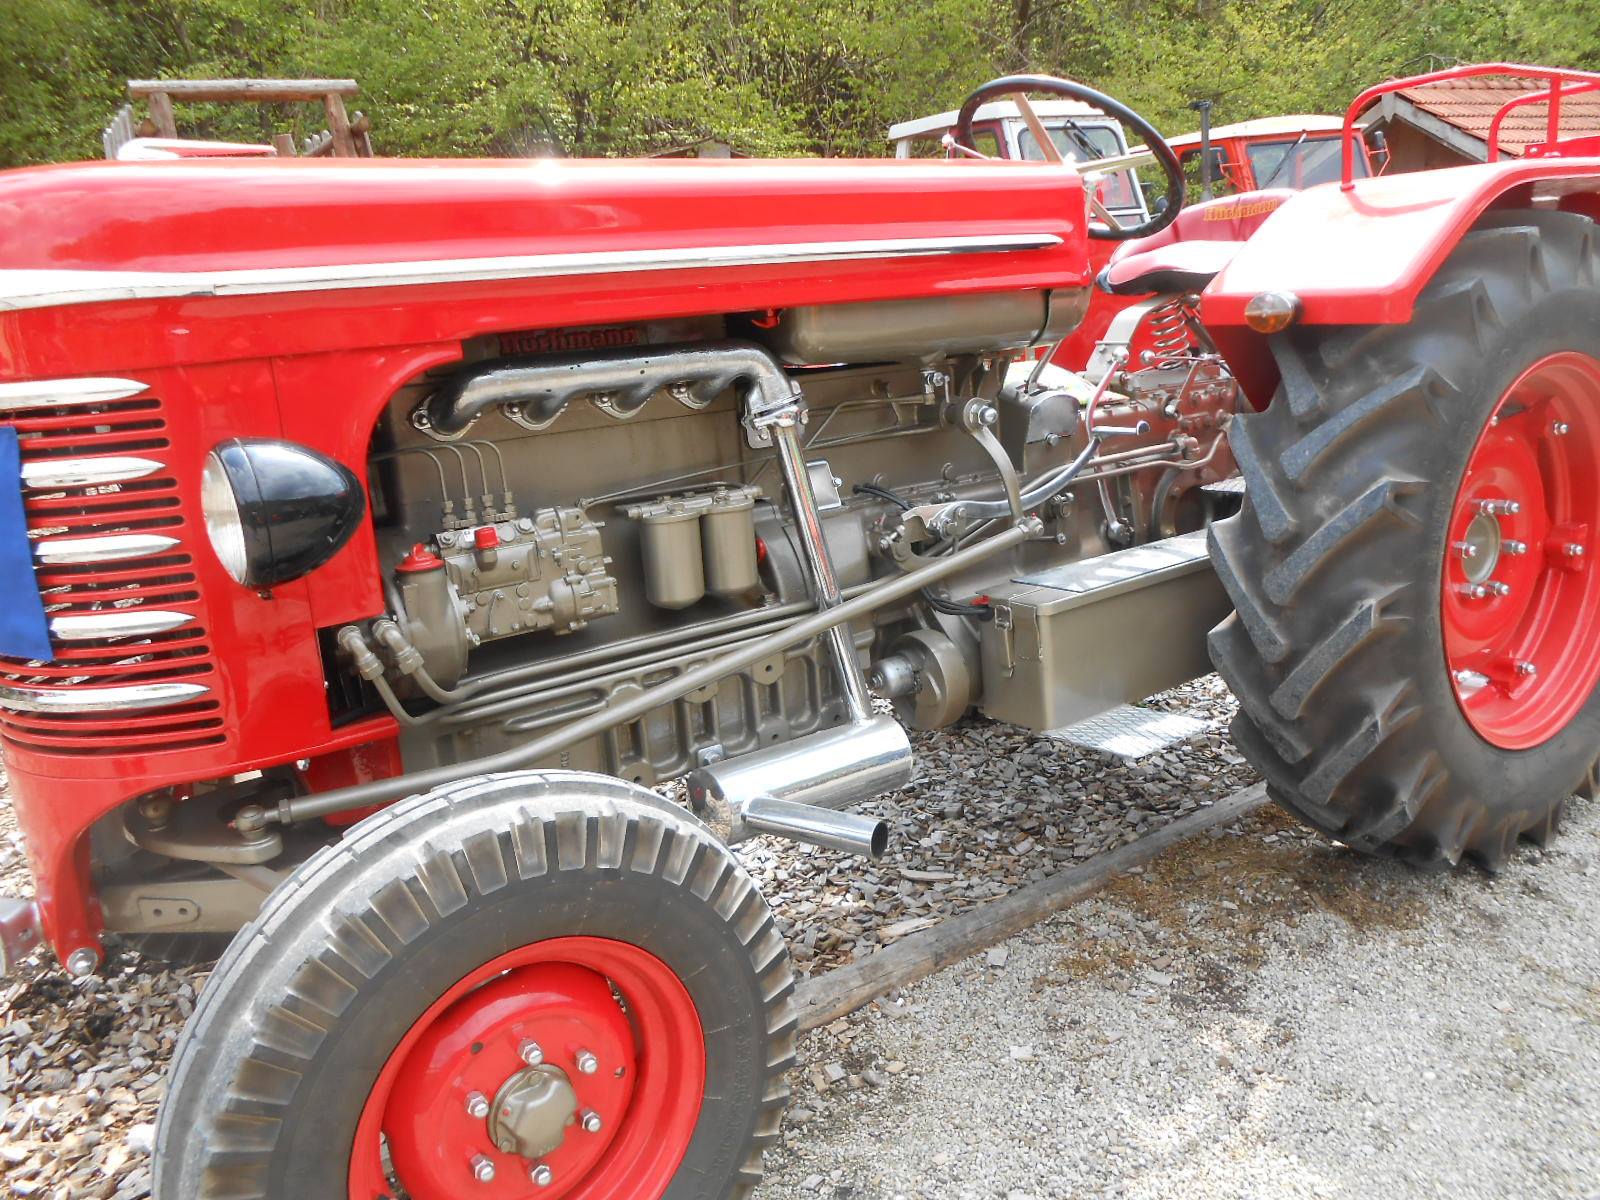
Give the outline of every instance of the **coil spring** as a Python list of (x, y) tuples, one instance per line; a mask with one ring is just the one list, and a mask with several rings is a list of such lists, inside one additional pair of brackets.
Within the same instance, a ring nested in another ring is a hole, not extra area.
[(1147, 318), (1152, 350), (1156, 359), (1166, 359), (1187, 353), (1191, 349), (1187, 307), (1181, 297), (1174, 299), (1150, 312)]

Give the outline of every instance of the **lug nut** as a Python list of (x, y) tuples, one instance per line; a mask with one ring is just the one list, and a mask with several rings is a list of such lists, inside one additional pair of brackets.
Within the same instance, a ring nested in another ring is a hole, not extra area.
[(1470, 599), (1485, 599), (1489, 594), (1488, 588), (1481, 584), (1467, 584), (1461, 586), (1458, 590), (1464, 596)]
[(1566, 557), (1575, 558), (1581, 557), (1585, 554), (1585, 549), (1583, 545), (1578, 543), (1566, 543), (1563, 547), (1563, 552)]
[(1520, 503), (1513, 500), (1505, 499), (1484, 499), (1476, 502), (1476, 510), (1485, 515), (1495, 516), (1506, 515), (1515, 515), (1520, 512)]
[(1481, 688), (1489, 682), (1488, 677), (1478, 672), (1465, 669), (1460, 669), (1453, 672), (1453, 678), (1459, 686), (1467, 688)]
[(547, 1164), (539, 1164), (530, 1169), (530, 1180), (534, 1185), (542, 1188), (550, 1186), (553, 1182), (553, 1171)]
[(1455, 542), (1454, 547), (1462, 558), (1468, 560), (1475, 558), (1478, 554), (1478, 548), (1472, 542)]
[(1525, 554), (1528, 548), (1527, 543), (1519, 540), (1510, 539), (1512, 540), (1505, 540), (1502, 544), (1502, 551), (1508, 555), (1517, 556)]
[(1564, 436), (1569, 433), (1570, 429), (1569, 424), (1563, 421), (1555, 421), (1551, 427), (1551, 431), (1554, 436)]
[(1537, 666), (1533, 662), (1524, 660), (1515, 661), (1514, 668), (1517, 675), (1527, 677), (1532, 677), (1537, 675)]
[(594, 1054), (586, 1050), (579, 1050), (575, 1056), (575, 1060), (578, 1070), (583, 1074), (594, 1074), (598, 1069), (598, 1061)]
[(596, 1134), (602, 1130), (602, 1120), (598, 1113), (591, 1110), (582, 1114), (581, 1123), (585, 1133)]
[(1503, 597), (1509, 595), (1511, 591), (1511, 587), (1503, 582), (1491, 580), (1484, 585), (1489, 591), (1496, 596)]
[(474, 1119), (483, 1119), (488, 1115), (490, 1106), (486, 1097), (482, 1093), (474, 1091), (466, 1097), (465, 1106), (467, 1114)]
[(481, 1183), (490, 1183), (495, 1179), (496, 1171), (493, 1163), (486, 1155), (476, 1154), (472, 1159), (470, 1164), (474, 1181)]
[(541, 1047), (535, 1042), (531, 1040), (523, 1040), (518, 1046), (518, 1055), (524, 1063), (530, 1066), (540, 1066), (544, 1061), (544, 1053)]

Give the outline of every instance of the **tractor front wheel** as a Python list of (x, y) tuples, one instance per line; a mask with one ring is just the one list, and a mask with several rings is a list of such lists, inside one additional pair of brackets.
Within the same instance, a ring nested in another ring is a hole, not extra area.
[(1573, 791), (1593, 791), (1600, 732), (1600, 235), (1589, 218), (1560, 212), (1505, 211), (1485, 216), (1445, 261), (1405, 326), (1290, 330), (1271, 339), (1283, 381), (1267, 411), (1236, 419), (1229, 436), (1248, 487), (1241, 513), (1211, 527), (1212, 557), (1237, 611), (1211, 634), (1212, 659), (1241, 702), (1233, 736), (1281, 805), (1351, 846), (1427, 864), (1454, 864), (1467, 855), (1495, 868), (1523, 837), (1544, 841)]
[(298, 869), (233, 944), (217, 968), (181, 1041), (157, 1132), (156, 1199), (453, 1200), (476, 1195), (503, 1200), (711, 1200), (746, 1196), (759, 1180), (761, 1149), (777, 1135), (794, 1043), (791, 968), (773, 918), (751, 877), (695, 818), (639, 787), (603, 777), (551, 771), (481, 778), (414, 798), (370, 818)]

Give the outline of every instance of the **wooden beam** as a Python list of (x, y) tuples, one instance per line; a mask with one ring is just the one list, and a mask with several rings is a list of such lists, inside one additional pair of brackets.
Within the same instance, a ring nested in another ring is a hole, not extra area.
[(323, 98), (324, 108), (333, 142), (335, 157), (357, 157), (357, 152), (343, 100), (338, 94), (328, 93)]
[(215, 80), (132, 80), (127, 84), (130, 98), (144, 98), (163, 93), (173, 99), (189, 101), (305, 102), (321, 101), (327, 96), (352, 96), (359, 93), (359, 85), (352, 79), (311, 79), (289, 80), (257, 79), (219, 79)]
[(171, 97), (165, 91), (154, 91), (147, 94), (148, 105), (151, 117), (156, 127), (156, 136), (167, 138), (177, 138), (177, 130)]
[(1131, 868), (1149, 863), (1165, 850), (1201, 832), (1229, 824), (1266, 803), (1265, 784), (1256, 784), (1177, 820), (1140, 839), (1097, 856), (994, 901), (951, 918), (866, 957), (803, 982), (795, 992), (800, 1029), (807, 1032), (847, 1014), (894, 989), (908, 985), (994, 945), (1085, 898)]
[(273, 136), (272, 143), (279, 157), (296, 157), (297, 153), (292, 134), (286, 133), (280, 133)]

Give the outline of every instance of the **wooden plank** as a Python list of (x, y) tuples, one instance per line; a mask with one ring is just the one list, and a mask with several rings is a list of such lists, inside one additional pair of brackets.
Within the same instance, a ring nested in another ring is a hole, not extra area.
[(326, 96), (352, 96), (359, 93), (359, 86), (354, 79), (214, 79), (210, 80), (132, 80), (127, 84), (130, 98), (144, 98), (163, 93), (171, 98), (188, 101), (319, 102)]
[(1099, 855), (992, 902), (947, 919), (871, 955), (801, 983), (795, 994), (801, 1032), (809, 1031), (845, 1015), (896, 988), (903, 987), (984, 950), (1095, 893), (1120, 874), (1149, 863), (1167, 849), (1204, 831), (1227, 825), (1266, 803), (1265, 784), (1253, 785), (1179, 819), (1138, 840)]
[(278, 133), (273, 136), (272, 143), (279, 157), (295, 157), (297, 153), (292, 134), (288, 133)]
[(147, 97), (151, 117), (156, 127), (158, 137), (177, 138), (177, 130), (171, 96), (163, 91), (152, 91)]

